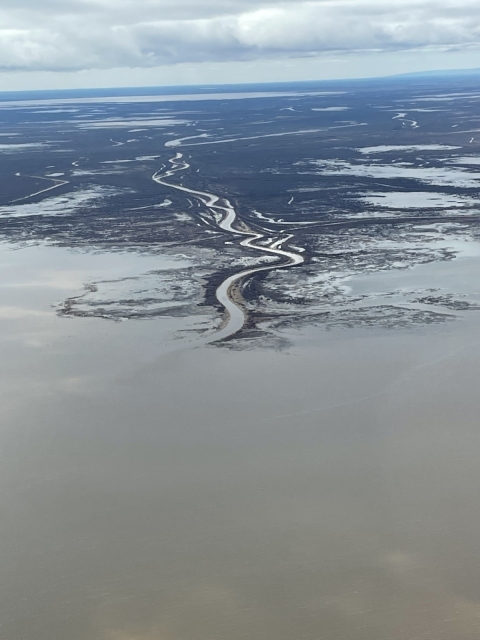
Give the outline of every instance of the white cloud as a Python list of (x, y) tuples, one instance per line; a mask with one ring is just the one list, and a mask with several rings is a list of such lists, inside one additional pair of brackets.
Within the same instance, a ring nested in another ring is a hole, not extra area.
[(279, 1), (242, 0), (47, 0), (3, 0), (0, 12), (0, 71), (105, 69), (127, 67), (150, 68), (181, 63), (188, 63), (309, 57), (328, 52), (345, 53), (373, 51), (407, 51), (413, 49), (455, 50), (476, 47), (480, 40), (480, 3), (475, 0), (409, 0), (393, 3), (386, 0), (317, 0), (305, 2), (300, 0)]

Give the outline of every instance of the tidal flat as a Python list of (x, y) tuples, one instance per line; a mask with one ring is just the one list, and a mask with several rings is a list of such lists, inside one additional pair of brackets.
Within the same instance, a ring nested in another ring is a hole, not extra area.
[[(478, 94), (465, 78), (446, 86), (447, 80), (417, 81), (407, 87), (357, 84), (246, 89), (229, 102), (230, 90), (189, 96), (132, 96), (117, 101), (96, 96), (44, 98), (32, 95), (1, 104), (14, 144), (0, 153), (4, 189), (0, 206), (0, 577), (0, 638), (7, 640), (196, 640), (259, 638), (278, 640), (408, 640), (431, 637), (447, 640), (478, 640), (480, 629), (479, 495), (480, 251), (477, 172), (473, 160), (479, 150), (471, 134), (453, 128), (461, 112), (474, 118)], [(244, 327), (232, 334), (217, 291), (227, 279), (248, 271), (227, 294), (244, 316)], [(462, 92), (439, 111), (410, 106)], [(346, 108), (350, 119), (365, 126), (343, 127)], [(408, 173), (386, 167), (410, 162)], [(102, 126), (84, 127), (88, 114)], [(302, 256), (301, 263), (286, 262), (288, 255)]]

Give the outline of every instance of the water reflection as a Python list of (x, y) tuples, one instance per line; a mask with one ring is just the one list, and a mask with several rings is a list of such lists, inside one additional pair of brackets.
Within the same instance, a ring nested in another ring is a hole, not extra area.
[[(289, 352), (192, 349), (170, 339), (176, 329), (190, 327), (187, 320), (165, 318), (152, 322), (110, 323), (95, 319), (60, 319), (51, 308), (52, 292), (45, 270), (55, 270), (54, 252), (46, 259), (29, 249), (6, 256), (17, 264), (14, 277), (18, 287), (2, 287), (0, 380), (2, 384), (0, 572), (2, 576), (0, 608), (2, 638), (68, 638), (72, 640), (209, 640), (219, 638), (398, 640), (428, 637), (462, 640), (478, 639), (480, 611), (478, 537), (480, 523), (479, 410), (480, 339), (475, 315), (434, 328), (392, 331), (370, 329), (326, 332), (316, 329), (297, 336)], [(35, 283), (28, 299), (18, 293), (22, 283)], [(66, 283), (84, 280), (87, 262)]]

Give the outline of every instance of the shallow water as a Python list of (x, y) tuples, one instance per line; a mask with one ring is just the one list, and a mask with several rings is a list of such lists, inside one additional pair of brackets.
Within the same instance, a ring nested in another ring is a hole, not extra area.
[[(446, 325), (393, 331), (374, 329), (326, 331), (314, 328), (291, 336), (295, 343), (287, 351), (245, 350), (197, 346), (194, 321), (175, 318), (116, 323), (94, 319), (61, 319), (50, 305), (77, 291), (87, 279), (158, 268), (161, 257), (72, 253), (62, 249), (31, 247), (12, 251), (4, 247), (0, 257), (2, 304), (0, 311), (1, 452), (0, 637), (5, 639), (134, 640), (211, 640), (217, 638), (400, 640), (428, 637), (456, 640), (479, 638), (480, 593), (478, 548), (480, 477), (479, 393), (480, 343), (476, 313)], [(442, 282), (449, 272), (475, 285), (479, 257), (471, 256), (459, 261), (424, 266)], [(378, 290), (392, 272), (370, 276), (369, 290)], [(400, 273), (404, 282), (415, 270)]]
[[(415, 210), (428, 208), (437, 209), (453, 209), (461, 207), (471, 207), (478, 204), (478, 200), (471, 198), (459, 196), (453, 196), (441, 193), (429, 192), (411, 192), (402, 192), (370, 193), (361, 197), (362, 201), (373, 206), (394, 209), (415, 209)], [(367, 211), (362, 215), (372, 215), (371, 211)]]
[(358, 275), (348, 279), (348, 285), (352, 294), (359, 295), (377, 293), (387, 293), (399, 290), (409, 291), (435, 289), (447, 293), (478, 297), (480, 293), (478, 283), (478, 271), (480, 263), (480, 245), (475, 242), (448, 239), (444, 241), (435, 241), (431, 246), (437, 248), (443, 248), (456, 253), (458, 257), (453, 260), (425, 263), (406, 269), (395, 269), (374, 273)]

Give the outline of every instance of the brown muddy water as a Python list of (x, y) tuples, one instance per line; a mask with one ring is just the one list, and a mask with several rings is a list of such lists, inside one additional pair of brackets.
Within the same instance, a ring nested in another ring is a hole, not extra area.
[[(0, 254), (1, 291), (0, 432), (0, 638), (7, 640), (357, 640), (471, 640), (480, 638), (480, 316), (473, 312), (446, 324), (394, 330), (363, 328), (325, 331), (322, 327), (291, 333), (292, 346), (283, 352), (266, 349), (236, 350), (196, 345), (191, 332), (195, 320), (167, 318), (117, 323), (91, 318), (59, 319), (51, 305), (67, 296), (91, 276), (151, 269), (160, 258), (78, 254), (66, 250), (31, 247), (14, 251), (4, 245)], [(480, 258), (471, 257), (468, 265), (459, 263), (459, 277), (479, 272)], [(353, 287), (371, 286), (363, 280)]]

